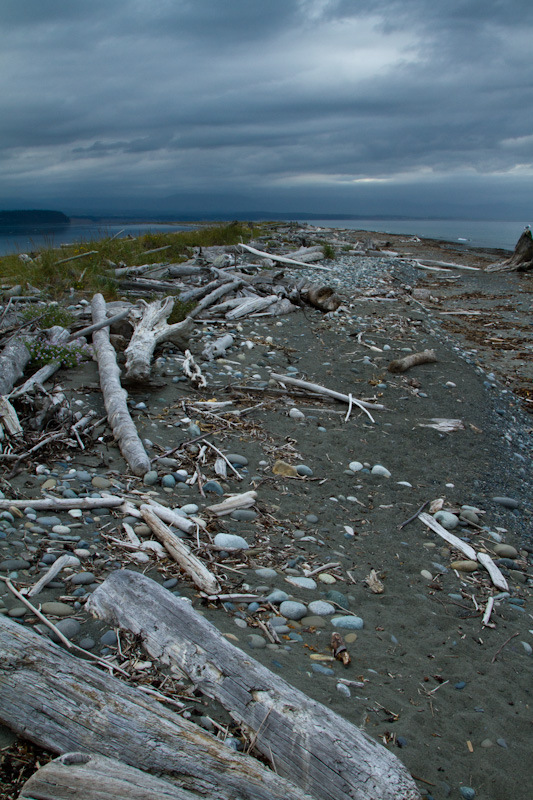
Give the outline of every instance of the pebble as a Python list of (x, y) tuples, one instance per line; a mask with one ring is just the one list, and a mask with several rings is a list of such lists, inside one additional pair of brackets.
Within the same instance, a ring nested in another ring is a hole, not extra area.
[(309, 603), (308, 608), (311, 613), (318, 616), (327, 616), (335, 613), (336, 609), (333, 605), (325, 601), (321, 600), (317, 600)]
[(307, 465), (301, 464), (296, 466), (296, 470), (298, 474), (298, 475), (306, 477), (312, 477), (313, 475), (313, 470), (309, 467)]
[(222, 533), (217, 533), (214, 539), (214, 544), (218, 547), (230, 549), (245, 550), (249, 549), (249, 545), (244, 538), (237, 535)]
[(21, 570), (26, 569), (30, 567), (30, 563), (24, 559), (14, 558), (10, 558), (0, 562), (0, 571), (8, 571)]
[(476, 561), (466, 560), (459, 560), (451, 563), (450, 566), (451, 569), (455, 569), (461, 572), (465, 572), (469, 573), (478, 570), (480, 565)]
[(312, 671), (319, 674), (331, 676), (335, 674), (334, 670), (328, 667), (324, 667), (322, 664), (313, 663), (311, 666)]
[(11, 608), (8, 612), (8, 616), (12, 618), (22, 618), (27, 614), (29, 610), (26, 606), (22, 605), (23, 606), (15, 606)]
[(167, 474), (162, 477), (161, 482), (162, 487), (171, 489), (175, 487), (176, 483), (176, 478), (171, 474)]
[(230, 514), (231, 519), (238, 521), (251, 521), (257, 518), (258, 514), (251, 509), (237, 509)]
[(107, 630), (104, 634), (100, 636), (100, 642), (103, 646), (107, 646), (116, 647), (118, 642), (116, 630)]
[(358, 461), (353, 461), (348, 465), (350, 470), (355, 473), (363, 469), (364, 465), (360, 462)]
[(224, 490), (220, 483), (215, 480), (210, 480), (205, 483), (203, 487), (205, 492), (212, 493), (222, 496), (224, 494)]
[(51, 528), (56, 525), (61, 525), (62, 523), (61, 519), (56, 516), (44, 516), (42, 517), (38, 517), (36, 521), (38, 525), (42, 527)]
[(180, 509), (179, 509), (183, 514), (188, 515), (193, 515), (198, 513), (199, 509), (198, 505), (194, 503), (189, 503), (180, 507)]
[(51, 601), (49, 602), (44, 602), (41, 608), (42, 612), (46, 615), (59, 616), (64, 617), (69, 616), (74, 612), (71, 606), (65, 603), (57, 601)]
[(143, 483), (148, 486), (155, 485), (158, 481), (158, 475), (155, 470), (151, 470), (144, 474)]
[(91, 637), (85, 637), (80, 640), (79, 645), (82, 648), (86, 650), (90, 650), (94, 648), (96, 643)]
[(333, 626), (336, 627), (347, 630), (359, 630), (363, 629), (364, 625), (363, 619), (357, 616), (353, 616), (346, 616), (334, 617), (331, 621)]
[(391, 477), (391, 473), (388, 469), (381, 465), (377, 464), (372, 467), (371, 472), (372, 475), (375, 475), (389, 478)]
[[(299, 621), (304, 627), (309, 628), (323, 628), (327, 625), (323, 617), (318, 615), (313, 614), (309, 616), (304, 617)], [(318, 600), (314, 602), (319, 602)]]
[(73, 575), (71, 579), (72, 584), (77, 585), (87, 585), (95, 582), (95, 575), (91, 572), (81, 572)]
[[(285, 592), (283, 590), (275, 589), (266, 597), (266, 601), (274, 605), (277, 605), (285, 601), (289, 601), (289, 595)], [(284, 619), (282, 623), (284, 625)]]
[(492, 497), (493, 501), (509, 509), (516, 509), (519, 507), (520, 503), (515, 499), (502, 496)]
[(474, 789), (470, 787), (468, 787), (462, 786), (464, 787), (460, 787), (460, 793), (464, 800), (474, 800), (476, 793)]
[(261, 636), (257, 634), (251, 634), (247, 637), (248, 639), (248, 643), (252, 649), (265, 649), (267, 644), (266, 640)]
[(447, 530), (452, 530), (456, 528), (459, 524), (459, 518), (454, 514), (450, 512), (444, 511), (438, 511), (434, 516), (435, 520), (443, 527)]
[(296, 621), (301, 619), (307, 615), (307, 607), (302, 603), (295, 601), (285, 600), (281, 602), (279, 611), (285, 618)]
[(227, 460), (234, 466), (247, 466), (249, 462), (245, 456), (238, 454), (226, 454)]
[(326, 572), (318, 574), (318, 580), (326, 584), (331, 585), (337, 583), (336, 578), (332, 575)]
[(528, 656), (531, 656), (533, 652), (533, 648), (532, 647), (528, 642), (522, 641), (521, 640), (522, 647), (523, 645), (524, 650)]
[(351, 692), (349, 688), (346, 684), (341, 683), (337, 683), (336, 688), (337, 692), (347, 698), (351, 697)]
[(91, 483), (94, 488), (101, 489), (106, 489), (112, 486), (112, 481), (102, 476), (95, 476), (91, 479)]
[(433, 576), (432, 573), (427, 570), (423, 569), (420, 573), (422, 577), (428, 580), (433, 580)]
[(291, 408), (289, 412), (289, 417), (295, 420), (300, 421), (305, 419), (305, 414), (296, 408)]
[(62, 535), (65, 535), (70, 534), (71, 530), (70, 527), (63, 525), (56, 525), (52, 527), (52, 532)]
[(277, 577), (277, 571), (271, 568), (259, 568), (255, 570), (255, 574), (262, 578), (267, 579), (272, 579)]
[[(68, 619), (63, 619), (57, 622), (56, 627), (66, 638), (70, 640), (78, 634), (81, 628), (80, 622), (72, 618), (66, 618)], [(60, 639), (55, 632), (45, 628), (45, 632), (47, 632), (54, 643), (60, 643)]]
[(504, 558), (515, 559), (519, 556), (518, 551), (513, 547), (509, 545), (505, 544), (494, 544), (494, 550), (497, 555)]

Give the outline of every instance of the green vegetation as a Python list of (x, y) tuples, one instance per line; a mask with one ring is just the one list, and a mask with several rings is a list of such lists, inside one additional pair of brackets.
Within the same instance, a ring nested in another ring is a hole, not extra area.
[(26, 309), (21, 315), (22, 320), (28, 322), (34, 319), (38, 320), (40, 328), (44, 330), (56, 326), (60, 326), (66, 328), (74, 321), (74, 315), (69, 311), (56, 303), (49, 305), (44, 314), (39, 307)]
[(81, 344), (75, 341), (63, 344), (56, 344), (44, 341), (34, 341), (25, 343), (30, 353), (31, 360), (35, 366), (41, 367), (54, 361), (60, 361), (63, 366), (73, 368), (92, 357), (92, 348), (85, 344)]
[(334, 259), (336, 255), (335, 249), (334, 248), (330, 243), (326, 242), (325, 241), (322, 245), (322, 249), (323, 253), (325, 259)]
[(63, 299), (73, 287), (79, 294), (91, 296), (96, 292), (102, 292), (108, 301), (117, 297), (118, 285), (114, 270), (118, 266), (135, 266), (165, 262), (176, 263), (186, 260), (192, 255), (192, 248), (219, 245), (230, 245), (248, 241), (257, 231), (251, 230), (247, 223), (235, 223), (199, 228), (197, 230), (173, 233), (149, 233), (134, 239), (105, 238), (101, 240), (81, 242), (59, 248), (44, 248), (30, 260), (21, 260), (17, 254), (0, 257), (0, 273), (4, 284), (28, 284), (46, 292), (48, 298)]

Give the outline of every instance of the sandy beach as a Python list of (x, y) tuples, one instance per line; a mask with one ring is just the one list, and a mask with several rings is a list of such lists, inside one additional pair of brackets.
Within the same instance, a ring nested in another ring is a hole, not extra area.
[[(192, 349), (208, 379), (204, 391), (172, 378), (180, 374), (172, 350), (161, 353), (156, 365), (160, 389), (131, 395), (132, 412), (142, 438), (150, 440), (152, 459), (193, 438), (195, 425), (239, 470), (223, 479), (214, 471), (215, 453), (208, 451), (199, 466), (204, 497), (195, 483), (160, 481), (180, 469), (193, 476), (201, 441), (155, 463), (158, 477), (150, 489), (158, 500), (173, 507), (196, 504), (198, 513), (218, 500), (214, 482), (227, 494), (256, 490), (254, 514), (218, 518), (208, 530), (244, 537), (250, 549), (217, 557), (216, 570), (229, 592), (251, 592), (261, 598), (257, 605), (208, 603), (169, 558), (138, 565), (118, 543), (124, 516), (117, 512), (74, 519), (63, 512), (57, 515), (75, 537), (54, 540), (59, 549), (87, 551), (81, 567), (99, 583), (115, 568), (138, 569), (187, 598), (231, 641), (294, 686), (339, 713), (395, 753), (413, 775), (423, 797), (492, 800), (529, 800), (530, 790), (533, 548), (531, 459), (533, 344), (529, 316), (533, 274), (484, 273), (484, 267), (505, 256), (501, 252), (472, 250), (443, 242), (375, 234), (376, 256), (356, 258), (339, 250), (328, 271), (285, 269), (285, 276), (331, 286), (342, 296), (342, 307), (331, 315), (308, 307), (286, 316), (202, 324)], [(44, 477), (52, 494), (68, 484), (77, 494), (102, 487), (117, 494), (145, 487), (130, 476), (105, 424), (89, 449), (47, 453), (39, 462), (49, 471), (36, 474), (35, 464), (0, 485), (5, 497), (42, 498)], [(11, 519), (3, 515), (0, 568), (18, 586), (31, 585), (42, 572), (42, 556), (53, 544), (35, 518)], [(39, 602), (77, 602), (75, 642), (92, 641), (93, 652), (117, 652), (107, 627), (86, 614), (83, 594), (60, 580), (40, 594)], [(509, 589), (497, 589), (479, 563), (464, 567), (465, 557), (416, 517), (420, 509), (454, 515), (453, 535), (496, 561)], [(74, 370), (59, 372), (57, 379), (70, 397), (103, 416), (96, 363), (89, 362)], [(369, 412), (323, 396), (313, 396), (270, 376), (287, 375), (384, 407)], [(13, 762), (17, 741), (4, 727), (0, 741), (4, 749), (2, 799), (16, 797)], [(202, 362), (202, 345), (215, 333), (233, 333), (234, 344), (221, 361)], [(387, 370), (390, 361), (432, 349), (436, 359), (397, 374)], [(270, 596), (277, 589), (307, 609), (299, 619), (283, 618)], [(330, 656), (331, 633), (342, 634), (352, 661), (348, 666)], [(224, 726), (230, 719), (219, 707), (198, 705), (189, 713), (194, 721), (210, 716)], [(193, 403), (208, 400), (233, 402), (213, 417)], [(257, 622), (275, 619), (281, 643), (270, 642)], [(451, 262), (474, 270), (445, 267), (423, 271), (415, 261)], [(21, 605), (3, 585), (0, 594), (6, 614)], [(336, 626), (339, 616), (362, 620), (362, 628)], [(28, 611), (10, 614), (30, 627), (37, 622)], [(358, 232), (329, 231), (322, 235), (342, 241)], [(19, 559), (28, 566), (13, 566), (9, 559)], [(490, 600), (493, 613), (482, 622)]]

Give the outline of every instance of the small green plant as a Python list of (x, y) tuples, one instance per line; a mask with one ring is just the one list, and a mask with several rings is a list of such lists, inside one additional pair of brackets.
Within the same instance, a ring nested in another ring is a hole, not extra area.
[(33, 319), (38, 320), (40, 329), (47, 329), (56, 326), (67, 327), (74, 321), (74, 317), (71, 312), (57, 304), (50, 304), (44, 313), (39, 307), (26, 309), (21, 315), (25, 322)]
[(51, 363), (55, 361), (60, 361), (63, 366), (73, 368), (92, 357), (92, 348), (88, 345), (75, 340), (73, 342), (60, 344), (41, 340), (26, 343), (32, 362), (38, 366), (43, 366)]
[(323, 254), (325, 259), (335, 259), (336, 253), (334, 248), (329, 242), (323, 242), (322, 247)]

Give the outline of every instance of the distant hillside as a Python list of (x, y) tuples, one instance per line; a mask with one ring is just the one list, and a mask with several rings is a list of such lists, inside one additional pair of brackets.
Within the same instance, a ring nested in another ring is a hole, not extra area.
[(48, 210), (8, 210), (6, 211), (0, 211), (0, 226), (14, 225), (57, 224), (69, 224), (70, 218), (63, 213), (58, 211)]

